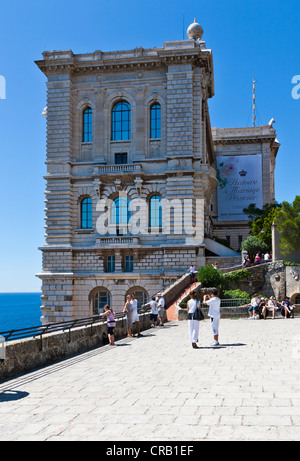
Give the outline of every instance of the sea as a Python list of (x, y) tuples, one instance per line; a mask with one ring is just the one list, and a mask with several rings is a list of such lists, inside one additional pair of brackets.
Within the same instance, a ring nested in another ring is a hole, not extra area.
[(39, 326), (42, 324), (40, 318), (42, 315), (40, 308), (42, 304), (41, 297), (42, 293), (0, 293), (0, 333), (12, 330), (13, 329), (19, 329), (28, 328), (34, 326)]

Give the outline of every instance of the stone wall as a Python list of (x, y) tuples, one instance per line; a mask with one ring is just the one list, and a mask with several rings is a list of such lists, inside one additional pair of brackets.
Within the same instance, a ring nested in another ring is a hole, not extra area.
[(267, 297), (274, 296), (278, 300), (282, 300), (285, 295), (285, 284), (286, 278), (285, 271), (285, 267), (282, 261), (276, 261), (278, 262), (257, 265), (247, 269), (249, 275), (247, 279), (237, 282), (232, 282), (229, 284), (227, 289), (239, 289), (247, 292), (251, 296), (256, 293), (263, 295)]
[[(103, 343), (103, 333), (107, 333), (107, 327), (106, 323), (97, 323), (92, 326), (81, 327), (72, 329), (70, 335), (68, 330), (45, 335), (44, 334), (41, 341), (40, 337), (24, 339), (7, 342), (5, 348), (6, 352), (6, 356), (5, 360), (0, 360), (0, 379), (13, 376), (53, 363), (57, 361), (102, 345)], [(116, 320), (115, 339), (125, 338), (127, 334), (126, 317)], [(141, 331), (149, 329), (150, 327), (149, 313), (139, 314), (141, 325)]]

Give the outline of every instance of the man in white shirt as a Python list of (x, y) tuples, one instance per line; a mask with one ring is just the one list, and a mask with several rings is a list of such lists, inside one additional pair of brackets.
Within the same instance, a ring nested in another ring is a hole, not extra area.
[(213, 333), (214, 341), (210, 344), (217, 347), (219, 344), (219, 326), (221, 314), (220, 313), (220, 309), (221, 301), (219, 297), (217, 297), (217, 289), (212, 289), (211, 295), (204, 295), (203, 302), (203, 304), (205, 304), (209, 306), (209, 310), (208, 315), (211, 319), (211, 326)]
[(265, 252), (264, 258), (265, 262), (269, 262), (270, 258), (270, 254), (267, 252), (266, 254)]
[(251, 305), (249, 309), (248, 310), (250, 320), (255, 318), (256, 308), (257, 310), (260, 302), (260, 300), (257, 294), (255, 294), (253, 298), (251, 300)]
[(197, 272), (194, 266), (192, 265), (189, 269), (188, 271), (190, 275), (190, 283), (194, 283), (195, 281), (195, 277)]
[(140, 324), (139, 317), (138, 313), (137, 308), (138, 307), (134, 292), (131, 295), (130, 303), (132, 307), (132, 323), (135, 323), (137, 331), (137, 335), (138, 337), (142, 336), (140, 332)]
[(158, 310), (159, 326), (164, 326), (164, 315), (165, 305), (165, 301), (160, 292), (158, 295)]
[(151, 309), (150, 316), (150, 321), (152, 321), (151, 327), (156, 327), (157, 325), (158, 309), (158, 305), (154, 297), (153, 296), (150, 302)]

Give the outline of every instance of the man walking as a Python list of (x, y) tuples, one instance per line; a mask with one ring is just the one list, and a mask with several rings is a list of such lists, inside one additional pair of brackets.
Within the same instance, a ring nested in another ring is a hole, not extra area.
[(158, 310), (159, 326), (164, 326), (164, 315), (165, 305), (165, 301), (160, 292), (158, 295)]
[(137, 336), (140, 337), (142, 336), (140, 332), (140, 324), (138, 312), (137, 307), (138, 309), (137, 301), (133, 292), (131, 295), (130, 303), (132, 307), (132, 323), (135, 323), (137, 331)]
[(209, 310), (208, 315), (210, 317), (211, 321), (211, 326), (213, 333), (214, 341), (210, 344), (213, 346), (219, 346), (219, 333), (220, 313), (220, 309), (221, 301), (219, 297), (217, 297), (217, 289), (212, 289), (211, 295), (204, 295), (203, 302), (203, 304), (205, 304), (209, 306)]

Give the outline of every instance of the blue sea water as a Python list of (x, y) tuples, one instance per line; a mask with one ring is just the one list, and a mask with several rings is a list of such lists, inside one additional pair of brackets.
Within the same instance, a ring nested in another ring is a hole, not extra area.
[(14, 329), (28, 328), (32, 326), (40, 326), (41, 324), (40, 318), (42, 314), (40, 308), (42, 303), (40, 298), (42, 293), (0, 293), (0, 332), (8, 331)]

